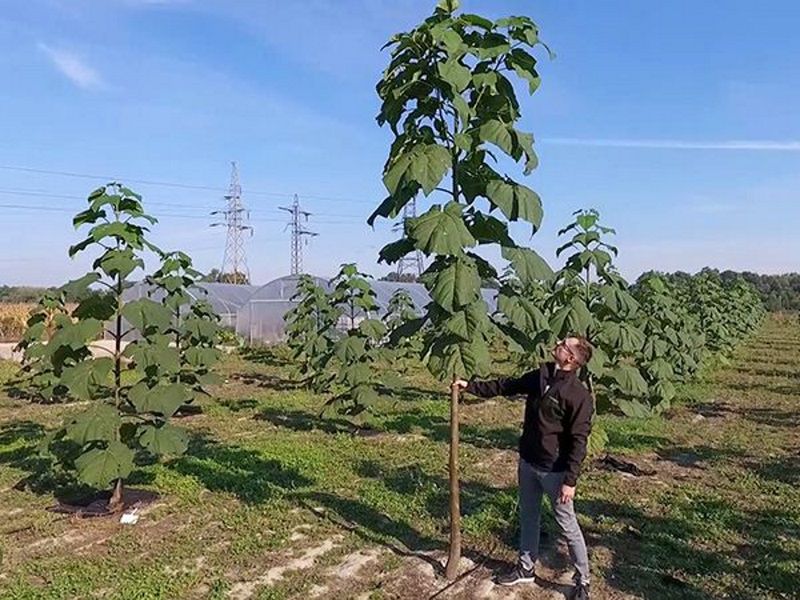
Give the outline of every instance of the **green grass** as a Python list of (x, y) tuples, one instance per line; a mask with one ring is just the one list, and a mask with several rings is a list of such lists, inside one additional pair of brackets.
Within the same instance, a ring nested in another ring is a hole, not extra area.
[[(125, 527), (109, 520), (72, 522), (46, 510), (66, 482), (43, 475), (44, 462), (33, 453), (38, 440), (80, 406), (32, 404), (0, 394), (0, 540), (2, 551), (1, 598), (224, 598), (243, 582), (254, 582), (252, 598), (303, 598), (316, 586), (328, 586), (319, 597), (419, 597), (419, 565), (447, 549), (447, 479), (448, 405), (441, 386), (420, 370), (408, 377), (408, 386), (362, 419), (360, 429), (341, 417), (319, 414), (324, 399), (297, 388), (280, 352), (261, 351), (227, 358), (222, 368), (227, 381), (199, 415), (180, 420), (193, 436), (187, 455), (170, 461), (140, 466), (129, 485), (158, 491), (160, 499), (135, 526)], [(609, 452), (653, 469), (656, 475), (634, 478), (588, 466), (579, 486), (577, 507), (590, 546), (598, 599), (626, 595), (659, 599), (796, 597), (800, 572), (800, 416), (800, 329), (795, 321), (773, 319), (738, 352), (731, 363), (681, 391), (686, 401), (661, 419), (633, 420), (607, 415), (598, 418), (609, 435)], [(464, 402), (461, 455), (463, 528), (466, 554), (495, 560), (511, 558), (516, 532), (515, 444), (523, 408), (519, 402)], [(257, 581), (271, 568), (283, 566), (326, 540), (334, 540), (334, 548), (316, 558), (317, 569), (289, 569), (272, 584)], [(344, 583), (329, 572), (355, 551), (380, 548), (378, 561)], [(0, 363), (0, 382), (10, 380), (14, 367)], [(551, 540), (547, 546), (547, 561), (559, 563)], [(469, 597), (469, 583), (464, 583), (459, 597)]]

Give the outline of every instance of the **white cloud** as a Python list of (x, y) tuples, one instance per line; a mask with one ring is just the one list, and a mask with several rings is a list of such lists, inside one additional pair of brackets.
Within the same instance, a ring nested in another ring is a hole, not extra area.
[(99, 73), (87, 64), (79, 57), (75, 54), (69, 51), (59, 48), (55, 48), (43, 43), (39, 43), (38, 48), (45, 53), (57, 70), (78, 87), (88, 90), (97, 90), (104, 89), (106, 85)]
[(738, 150), (761, 151), (779, 151), (800, 152), (800, 140), (687, 140), (665, 139), (606, 139), (584, 138), (569, 138), (557, 137), (555, 138), (544, 138), (540, 141), (546, 144), (576, 146), (657, 149), (706, 150)]

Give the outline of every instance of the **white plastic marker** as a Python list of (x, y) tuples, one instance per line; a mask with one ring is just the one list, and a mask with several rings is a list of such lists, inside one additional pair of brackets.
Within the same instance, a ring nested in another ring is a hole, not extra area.
[(139, 519), (139, 515), (137, 514), (138, 508), (134, 508), (132, 511), (123, 513), (120, 519), (120, 524), (128, 524), (132, 525), (137, 523)]

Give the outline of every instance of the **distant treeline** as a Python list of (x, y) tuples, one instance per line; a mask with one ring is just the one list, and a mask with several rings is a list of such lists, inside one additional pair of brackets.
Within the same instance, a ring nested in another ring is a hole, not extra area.
[[(15, 286), (10, 286), (0, 285), (0, 303), (35, 303), (48, 291), (52, 291), (58, 289), (55, 287)], [(73, 303), (80, 301), (85, 294), (80, 296), (71, 294), (67, 294), (66, 302)]]
[[(702, 270), (717, 273), (723, 281), (730, 281), (740, 277), (749, 282), (757, 289), (767, 310), (772, 312), (785, 311), (800, 311), (800, 273), (792, 273), (776, 275), (766, 275), (746, 271), (742, 272), (706, 268)], [(689, 273), (679, 271), (674, 273), (666, 274), (668, 277), (678, 279), (691, 277)]]

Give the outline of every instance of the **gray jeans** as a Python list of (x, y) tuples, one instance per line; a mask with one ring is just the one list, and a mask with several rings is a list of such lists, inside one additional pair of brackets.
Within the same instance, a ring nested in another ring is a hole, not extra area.
[(520, 560), (525, 569), (532, 569), (538, 556), (542, 502), (542, 497), (546, 493), (552, 506), (556, 521), (567, 542), (571, 558), (575, 566), (579, 582), (588, 583), (590, 576), (588, 556), (584, 538), (576, 517), (573, 503), (559, 504), (560, 491), (565, 474), (561, 472), (550, 472), (542, 471), (520, 458), (518, 468), (520, 528)]

